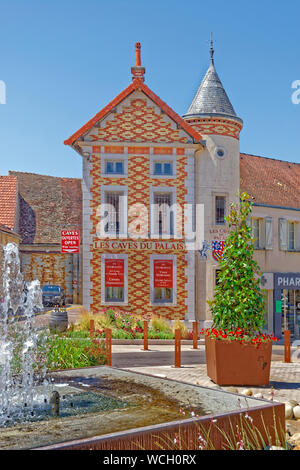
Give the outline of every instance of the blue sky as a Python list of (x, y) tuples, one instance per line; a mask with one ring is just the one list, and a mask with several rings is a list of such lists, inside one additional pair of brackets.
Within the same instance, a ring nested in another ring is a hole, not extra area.
[(241, 137), (241, 151), (300, 163), (299, 127), (300, 121), (300, 105), (291, 104), (292, 82), (300, 79), (299, 47), (300, 41), (300, 0), (284, 2), (265, 0), (240, 1), (166, 0), (0, 0), (0, 79), (7, 84), (7, 103), (0, 106), (0, 174), (7, 174), (8, 170), (25, 171), (58, 176), (81, 177), (81, 161), (79, 155), (62, 143), (131, 82), (130, 66), (134, 64), (134, 43), (139, 40), (142, 44), (142, 62), (146, 69), (146, 84), (180, 115), (185, 113), (209, 65), (209, 35), (212, 30), (215, 38), (215, 66), (237, 114), (245, 121)]

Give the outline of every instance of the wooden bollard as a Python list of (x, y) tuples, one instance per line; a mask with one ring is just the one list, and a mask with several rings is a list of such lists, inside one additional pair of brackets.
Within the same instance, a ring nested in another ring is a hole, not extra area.
[(181, 366), (181, 338), (180, 329), (176, 329), (175, 332), (175, 368), (180, 368)]
[(284, 333), (284, 362), (287, 363), (291, 363), (291, 354), (290, 335), (290, 330), (285, 330)]
[(193, 349), (197, 349), (198, 345), (198, 334), (197, 323), (195, 320), (193, 323)]
[(95, 323), (93, 319), (91, 319), (90, 322), (90, 337), (93, 338), (95, 333)]
[(112, 331), (110, 328), (106, 328), (106, 348), (107, 364), (110, 368), (112, 364)]
[(148, 350), (148, 322), (146, 321), (144, 321), (144, 330), (143, 334), (144, 338), (144, 350)]

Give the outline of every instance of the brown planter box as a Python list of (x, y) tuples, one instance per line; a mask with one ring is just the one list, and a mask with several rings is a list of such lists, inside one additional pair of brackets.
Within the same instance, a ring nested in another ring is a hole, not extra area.
[(239, 342), (213, 339), (206, 336), (205, 341), (206, 352), (207, 374), (217, 385), (262, 386), (269, 386), (270, 369), (272, 352), (272, 342), (262, 343), (258, 349), (250, 343), (246, 344), (240, 344)]

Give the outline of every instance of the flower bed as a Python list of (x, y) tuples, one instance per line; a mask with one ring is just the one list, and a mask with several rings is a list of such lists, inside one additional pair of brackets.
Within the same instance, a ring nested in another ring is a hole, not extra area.
[(261, 334), (255, 336), (251, 336), (247, 335), (245, 331), (241, 327), (234, 330), (210, 328), (211, 329), (203, 329), (200, 331), (200, 335), (204, 335), (212, 339), (220, 340), (233, 341), (238, 342), (241, 344), (250, 343), (254, 345), (258, 348), (261, 344), (266, 343), (279, 341), (274, 335), (266, 334), (261, 333)]
[[(97, 314), (93, 315), (88, 312), (85, 312), (78, 323), (70, 326), (65, 335), (71, 338), (82, 338), (90, 336), (90, 321), (93, 320), (95, 328), (95, 336), (99, 338), (105, 338), (106, 335), (105, 330), (109, 327), (112, 331), (112, 339), (126, 339), (130, 340), (139, 339), (143, 339), (144, 335), (144, 319), (140, 317), (136, 316), (129, 312), (118, 311), (110, 308), (103, 310)], [(174, 339), (174, 328), (181, 328), (181, 337), (184, 339), (191, 339), (191, 335), (182, 322), (176, 322), (173, 327), (162, 317), (152, 317), (150, 320), (148, 317), (148, 339), (159, 339), (163, 340)]]

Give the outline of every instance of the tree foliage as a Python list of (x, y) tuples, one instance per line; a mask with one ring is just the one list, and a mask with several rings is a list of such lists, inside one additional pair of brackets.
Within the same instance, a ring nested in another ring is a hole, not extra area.
[(218, 277), (218, 283), (215, 289), (215, 293), (214, 300), (208, 302), (211, 308), (213, 319), (213, 327), (225, 330), (229, 330), (233, 331), (239, 328), (243, 330), (245, 335), (252, 336), (261, 332), (264, 324), (264, 301), (262, 293), (260, 289), (260, 268), (253, 258), (254, 252), (254, 239), (252, 235), (252, 230), (248, 222), (248, 217), (252, 210), (252, 204), (250, 201), (250, 196), (246, 193), (240, 194), (240, 204), (231, 204), (230, 214), (226, 219), (229, 225), (230, 233), (225, 242), (223, 257), (220, 263), (220, 271)]

